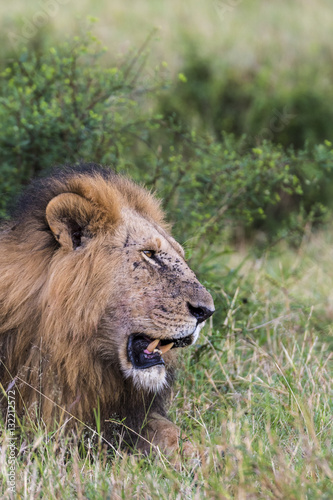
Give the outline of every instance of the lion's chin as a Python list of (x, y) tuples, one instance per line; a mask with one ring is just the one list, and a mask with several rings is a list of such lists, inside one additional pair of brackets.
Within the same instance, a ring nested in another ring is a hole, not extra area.
[(134, 386), (138, 389), (144, 390), (150, 392), (159, 392), (165, 388), (166, 388), (168, 384), (166, 374), (166, 370), (164, 365), (156, 365), (149, 368), (143, 369), (137, 369), (133, 368), (126, 373), (127, 377), (132, 379)]

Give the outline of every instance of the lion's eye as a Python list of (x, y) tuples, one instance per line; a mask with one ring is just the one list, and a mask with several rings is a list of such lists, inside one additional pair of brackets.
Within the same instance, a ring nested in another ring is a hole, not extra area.
[(153, 258), (156, 252), (153, 250), (143, 250), (142, 252), (145, 256), (149, 258)]

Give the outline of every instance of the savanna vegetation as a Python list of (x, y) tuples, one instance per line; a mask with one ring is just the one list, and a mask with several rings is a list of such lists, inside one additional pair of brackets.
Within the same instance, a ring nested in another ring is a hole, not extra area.
[[(260, 1), (162, 2), (138, 1), (129, 8), (123, 2), (55, 1), (1, 6), (0, 103), (0, 216), (6, 219), (17, 195), (33, 176), (43, 175), (62, 164), (81, 160), (99, 162), (128, 175), (157, 192), (174, 227), (173, 232), (184, 246), (191, 265), (214, 296), (217, 311), (195, 346), (183, 354), (180, 369), (181, 376), (175, 386), (170, 414), (199, 448), (202, 460), (185, 461), (177, 468), (163, 455), (148, 458), (105, 449), (101, 438), (81, 446), (57, 429), (49, 435), (40, 423), (32, 439), (17, 421), (16, 462), (16, 494), (18, 498), (114, 498), (328, 499), (333, 497), (332, 446), (332, 330), (333, 306), (331, 262), (333, 233), (331, 226), (333, 179), (333, 75), (331, 38), (333, 18), (329, 1), (264, 2)], [(0, 462), (0, 496), (13, 499), (8, 480), (9, 439), (3, 422)], [(224, 448), (224, 457), (216, 450)]]

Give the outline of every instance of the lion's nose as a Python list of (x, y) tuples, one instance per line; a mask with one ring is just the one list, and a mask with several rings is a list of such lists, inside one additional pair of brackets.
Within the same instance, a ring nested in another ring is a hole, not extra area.
[(188, 301), (188, 308), (191, 314), (196, 318), (198, 323), (202, 323), (203, 322), (211, 316), (215, 311), (215, 309), (208, 309), (207, 307), (203, 306), (200, 305), (196, 307), (191, 304)]

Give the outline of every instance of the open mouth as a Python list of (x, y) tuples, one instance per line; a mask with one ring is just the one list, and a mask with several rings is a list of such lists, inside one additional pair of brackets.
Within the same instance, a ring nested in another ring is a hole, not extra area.
[(192, 344), (193, 335), (192, 334), (184, 338), (174, 339), (152, 339), (143, 334), (132, 334), (129, 338), (127, 347), (128, 357), (134, 368), (139, 369), (145, 369), (157, 365), (164, 365), (163, 355), (171, 349), (176, 348), (185, 347)]

